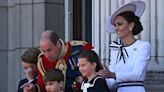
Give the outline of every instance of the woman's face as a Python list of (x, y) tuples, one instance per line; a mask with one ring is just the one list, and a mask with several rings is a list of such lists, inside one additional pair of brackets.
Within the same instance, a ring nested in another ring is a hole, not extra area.
[(116, 16), (115, 20), (114, 21), (115, 26), (116, 30), (116, 32), (119, 38), (123, 38), (129, 36), (130, 34), (134, 34), (132, 32), (132, 28), (133, 28), (131, 23), (128, 23), (127, 19), (126, 21), (124, 17), (120, 16)]

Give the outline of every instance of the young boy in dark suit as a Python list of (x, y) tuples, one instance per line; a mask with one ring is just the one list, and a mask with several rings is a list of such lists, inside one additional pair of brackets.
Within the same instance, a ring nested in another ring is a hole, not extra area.
[(40, 50), (36, 48), (29, 48), (29, 49), (25, 51), (23, 55), (21, 57), (21, 62), (24, 69), (25, 74), (26, 78), (22, 79), (19, 83), (18, 89), (17, 92), (23, 92), (23, 88), (27, 83), (31, 83), (36, 84), (37, 82), (37, 78), (36, 80), (37, 74), (37, 67), (38, 55), (40, 54)]

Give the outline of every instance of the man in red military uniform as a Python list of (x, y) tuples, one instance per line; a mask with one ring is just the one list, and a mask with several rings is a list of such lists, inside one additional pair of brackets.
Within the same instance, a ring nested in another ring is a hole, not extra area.
[(40, 43), (40, 47), (43, 53), (40, 54), (38, 58), (39, 59), (38, 64), (38, 78), (37, 85), (28, 85), (28, 88), (27, 85), (24, 89), (25, 92), (45, 92), (45, 85), (43, 79), (43, 77), (46, 72), (47, 71), (53, 68), (57, 68), (61, 70), (62, 70), (63, 74), (64, 72), (65, 78), (65, 92), (72, 92), (72, 85), (75, 80), (75, 78), (79, 76), (79, 74), (77, 66), (77, 55), (82, 51), (89, 50), (93, 48), (90, 44), (84, 41), (77, 41), (65, 42), (59, 38), (57, 34), (53, 31), (45, 31), (41, 34)]

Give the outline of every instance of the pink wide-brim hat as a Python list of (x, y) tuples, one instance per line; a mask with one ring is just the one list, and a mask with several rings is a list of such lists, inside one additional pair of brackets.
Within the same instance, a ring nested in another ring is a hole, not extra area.
[(111, 16), (110, 18), (109, 16), (105, 24), (105, 31), (107, 32), (114, 33), (115, 32), (114, 21), (115, 17), (121, 13), (128, 11), (134, 12), (135, 15), (139, 17), (141, 17), (141, 16), (143, 13), (145, 9), (145, 3), (142, 1), (135, 1), (131, 2), (122, 6), (115, 11)]

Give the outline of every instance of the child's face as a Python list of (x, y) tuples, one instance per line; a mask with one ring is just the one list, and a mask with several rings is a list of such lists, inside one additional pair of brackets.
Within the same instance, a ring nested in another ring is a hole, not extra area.
[(45, 87), (47, 92), (60, 92), (63, 86), (63, 81), (58, 82), (56, 81), (48, 81), (46, 82), (45, 83)]
[(22, 65), (24, 69), (25, 74), (27, 78), (27, 79), (31, 80), (29, 79), (34, 79), (37, 75), (37, 68), (36, 64), (26, 63), (27, 62), (22, 62)]
[(82, 74), (83, 76), (88, 77), (93, 73), (95, 73), (96, 63), (92, 63), (88, 62), (89, 61), (85, 58), (79, 58), (78, 61), (79, 70)]

